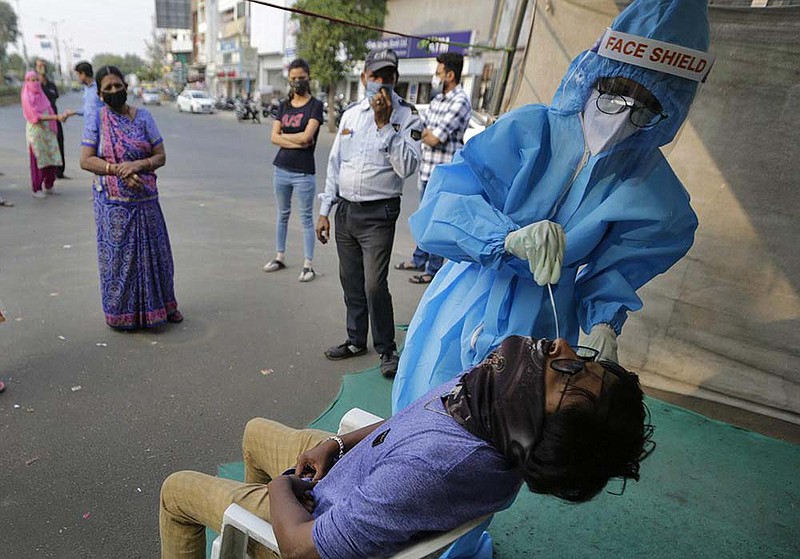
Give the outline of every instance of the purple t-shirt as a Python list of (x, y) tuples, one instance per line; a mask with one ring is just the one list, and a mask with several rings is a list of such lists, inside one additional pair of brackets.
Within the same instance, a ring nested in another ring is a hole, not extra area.
[(316, 486), (313, 493), (316, 500), (315, 519), (312, 536), (319, 555), (324, 559), (336, 559), (389, 556), (416, 540), (431, 533), (448, 531), (476, 517), (501, 510), (510, 505), (521, 484), (521, 478), (491, 445), (466, 431), (445, 413), (439, 396), (451, 391), (458, 378), (438, 387), (391, 418), (345, 455)]

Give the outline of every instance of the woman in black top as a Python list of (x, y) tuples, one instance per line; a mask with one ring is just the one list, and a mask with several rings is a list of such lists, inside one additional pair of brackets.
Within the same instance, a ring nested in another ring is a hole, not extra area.
[(292, 192), (296, 190), (300, 208), (300, 216), (304, 232), (304, 263), (299, 278), (299, 282), (310, 282), (316, 277), (312, 265), (315, 240), (313, 209), (316, 190), (314, 153), (320, 125), (323, 119), (323, 103), (311, 95), (310, 84), (310, 71), (308, 63), (302, 59), (296, 59), (290, 64), (288, 76), (291, 89), (288, 101), (282, 102), (272, 131), (271, 142), (281, 147), (273, 162), (275, 169), (273, 180), (277, 204), (276, 257), (264, 266), (264, 272), (273, 272), (286, 268), (284, 261), (288, 225), (291, 209)]

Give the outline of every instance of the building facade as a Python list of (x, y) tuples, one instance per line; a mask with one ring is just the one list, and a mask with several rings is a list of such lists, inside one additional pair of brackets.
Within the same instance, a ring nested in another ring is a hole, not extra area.
[[(260, 5), (252, 4), (250, 14), (250, 36), (251, 44), (257, 51), (258, 63), (256, 88), (263, 99), (284, 96), (288, 90), (287, 73), (288, 64), (296, 57), (295, 37), (299, 28), (299, 23), (291, 18), (288, 12)], [(294, 4), (294, 0), (275, 0), (275, 5), (290, 6)]]
[[(462, 85), (471, 97), (475, 107), (485, 106), (496, 83), (503, 53), (492, 47), (506, 44), (514, 11), (521, 5), (531, 6), (535, 2), (523, 0), (443, 0), (433, 3), (428, 0), (387, 0), (387, 13), (383, 27), (423, 38), (415, 39), (388, 34), (369, 46), (389, 46), (399, 53), (401, 79), (397, 86), (398, 93), (417, 103), (426, 103), (430, 100), (431, 79), (435, 72), (437, 55), (444, 52), (462, 52), (465, 56)], [(262, 98), (284, 96), (287, 90), (287, 66), (296, 56), (296, 38), (300, 25), (287, 11), (239, 0), (193, 0), (191, 8), (193, 39), (190, 79), (204, 76), (211, 94), (228, 96), (244, 93), (260, 93)], [(347, 101), (357, 100), (364, 93), (359, 79), (362, 64), (358, 63), (337, 89)], [(293, 6), (296, 0), (274, 0), (277, 5), (288, 7)]]
[[(419, 37), (423, 40), (387, 34), (379, 40), (368, 43), (370, 47), (391, 47), (398, 53), (400, 79), (396, 89), (400, 95), (415, 103), (428, 103), (430, 99), (431, 81), (436, 69), (436, 55), (445, 52), (459, 52), (465, 55), (461, 84), (470, 97), (474, 108), (487, 108), (499, 77), (504, 54), (496, 47), (506, 45), (511, 32), (511, 23), (518, 7), (526, 8), (526, 21), (532, 17), (534, 0), (440, 0), (434, 3), (427, 0), (388, 0), (384, 28)], [(352, 101), (363, 95), (363, 87), (360, 83), (360, 75), (363, 65), (359, 62), (338, 90), (345, 93), (345, 98)], [(524, 46), (527, 35), (523, 35), (517, 43)]]

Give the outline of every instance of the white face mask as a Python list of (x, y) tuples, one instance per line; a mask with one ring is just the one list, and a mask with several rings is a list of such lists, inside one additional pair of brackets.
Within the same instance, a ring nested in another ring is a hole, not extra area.
[(431, 85), (432, 89), (431, 90), (431, 96), (435, 96), (439, 93), (443, 92), (443, 87), (442, 80), (437, 76), (432, 77)]
[(620, 113), (611, 115), (601, 112), (597, 107), (596, 99), (601, 94), (595, 89), (584, 106), (582, 124), (585, 141), (591, 154), (596, 155), (611, 148), (640, 130), (630, 122), (630, 110), (624, 110)]

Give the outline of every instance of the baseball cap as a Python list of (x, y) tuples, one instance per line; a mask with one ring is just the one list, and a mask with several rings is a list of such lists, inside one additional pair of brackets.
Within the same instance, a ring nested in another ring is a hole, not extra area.
[(395, 52), (391, 49), (385, 48), (387, 49), (376, 49), (370, 50), (365, 59), (365, 66), (366, 70), (373, 72), (389, 66), (397, 68), (398, 64), (398, 58)]

